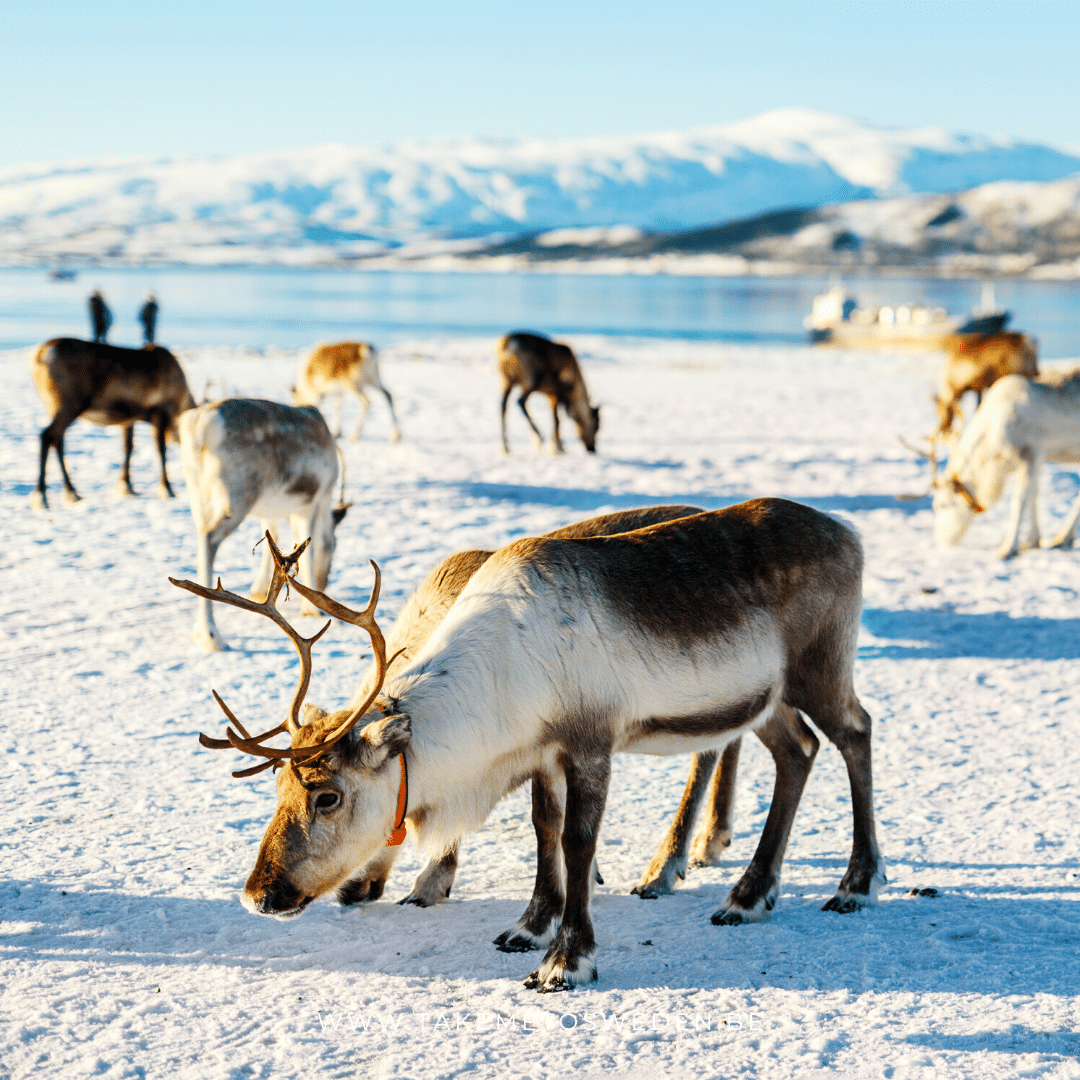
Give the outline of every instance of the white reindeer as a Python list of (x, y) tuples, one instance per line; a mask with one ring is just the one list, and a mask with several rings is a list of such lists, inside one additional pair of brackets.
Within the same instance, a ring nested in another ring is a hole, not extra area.
[[(1013, 558), (1023, 546), (1039, 547), (1040, 541), (1038, 518), (1038, 478), (1043, 462), (1071, 463), (1080, 461), (1080, 370), (1059, 374), (1046, 374), (1038, 381), (1010, 374), (994, 383), (956, 444), (944, 476), (934, 478), (935, 537), (940, 545), (957, 545), (977, 515), (995, 504), (1001, 496), (1009, 474), (1017, 473), (1009, 523), (998, 554), (1002, 558)], [(1051, 543), (1050, 547), (1071, 547), (1075, 538), (1080, 510), (1079, 496), (1058, 536)], [(1028, 535), (1022, 546), (1021, 532), (1024, 516), (1030, 516)]]
[[(314, 407), (296, 408), (264, 400), (232, 398), (200, 406), (181, 415), (179, 423), (183, 468), (198, 539), (198, 578), (208, 588), (213, 582), (213, 564), (220, 544), (250, 515), (260, 518), (267, 530), (276, 537), (279, 520), (289, 519), (297, 544), (311, 536), (314, 544), (300, 561), (300, 572), (309, 587), (326, 588), (335, 541), (335, 530), (347, 511), (347, 505), (331, 506), (332, 492), (338, 476), (338, 452), (321, 413)], [(226, 647), (215, 624), (210, 602), (200, 599), (193, 638), (209, 652)], [(265, 596), (274, 570), (271, 551), (264, 549), (252, 596)]]
[(347, 342), (317, 347), (302, 365), (293, 395), (295, 406), (307, 405), (318, 406), (328, 394), (335, 394), (335, 414), (333, 432), (336, 438), (341, 432), (342, 399), (346, 391), (356, 395), (360, 404), (360, 414), (357, 426), (352, 436), (354, 441), (361, 438), (370, 403), (366, 390), (379, 391), (385, 398), (391, 415), (392, 427), (390, 439), (396, 442), (401, 438), (391, 393), (381, 384), (377, 348), (367, 343)]
[[(827, 909), (846, 913), (874, 900), (885, 875), (874, 832), (869, 717), (855, 695), (852, 678), (861, 603), (862, 547), (849, 527), (811, 508), (779, 499), (763, 499), (611, 537), (522, 539), (498, 551), (477, 570), (417, 657), (388, 679), (384, 639), (373, 618), (380, 577), (367, 610), (357, 613), (294, 580), (294, 587), (325, 612), (364, 627), (371, 636), (380, 678), (356, 709), (300, 714), (311, 670), (310, 643), (289, 629), (302, 660), (302, 679), (285, 723), (252, 738), (228, 711), (227, 741), (200, 737), (205, 746), (237, 748), (264, 760), (244, 773), (285, 765), (278, 782), (279, 804), (243, 894), (250, 911), (279, 916), (298, 915), (315, 897), (336, 891), (386, 844), (397, 845), (409, 828), (432, 855), (447, 851), (465, 832), (480, 826), (498, 800), (528, 778), (543, 775), (548, 798), (534, 812), (539, 858), (533, 898), (521, 919), (495, 941), (507, 949), (548, 946), (543, 960), (524, 985), (546, 993), (595, 980), (596, 943), (589, 911), (591, 873), (614, 751), (669, 754), (721, 747), (751, 730), (770, 730), (788, 746), (776, 787), (790, 806), (774, 806), (767, 825), (797, 807), (814, 747), (800, 745), (801, 732), (784, 728), (785, 716), (802, 709), (839, 746), (848, 768), (856, 830), (849, 867)], [(785, 834), (774, 830), (772, 850), (760, 852), (762, 875), (716, 915), (745, 903), (744, 917), (761, 919), (776, 901)], [(276, 573), (264, 605), (189, 582), (174, 582), (198, 595), (277, 616), (274, 603), (298, 554), (284, 560), (275, 547)], [(292, 745), (278, 749), (266, 741), (287, 729)]]

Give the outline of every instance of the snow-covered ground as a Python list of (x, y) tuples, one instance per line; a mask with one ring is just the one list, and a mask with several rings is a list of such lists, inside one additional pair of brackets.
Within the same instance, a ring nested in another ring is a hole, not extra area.
[[(385, 411), (374, 401), (367, 440), (345, 444), (353, 506), (340, 530), (330, 591), (348, 604), (366, 598), (372, 557), (385, 572), (381, 616), (389, 621), (425, 572), (449, 551), (498, 544), (610, 509), (671, 500), (717, 508), (756, 495), (787, 495), (843, 517), (860, 531), (868, 553), (857, 687), (875, 722), (876, 807), (890, 882), (877, 908), (844, 917), (819, 911), (846, 867), (850, 841), (849, 789), (838, 752), (823, 744), (794, 827), (780, 904), (768, 923), (725, 929), (708, 922), (751, 855), (770, 803), (773, 765), (758, 743), (743, 749), (735, 839), (721, 867), (691, 872), (672, 897), (647, 902), (629, 894), (677, 804), (688, 761), (624, 756), (617, 761), (598, 855), (605, 882), (594, 895), (601, 981), (589, 989), (543, 998), (521, 987), (536, 957), (499, 953), (489, 942), (518, 917), (530, 892), (534, 857), (527, 788), (500, 803), (481, 832), (465, 841), (454, 895), (436, 910), (397, 906), (421, 862), (409, 844), (381, 902), (349, 910), (321, 901), (289, 924), (250, 916), (237, 900), (276, 800), (269, 776), (231, 780), (232, 755), (200, 749), (195, 733), (222, 729), (211, 686), (255, 724), (280, 716), (297, 666), (290, 644), (268, 621), (228, 608), (216, 613), (232, 651), (206, 657), (189, 640), (194, 602), (165, 579), (194, 576), (194, 542), (177, 453), (170, 451), (177, 501), (159, 502), (149, 429), (138, 429), (135, 476), (144, 498), (116, 497), (120, 436), (79, 422), (68, 435), (68, 464), (84, 501), (63, 506), (50, 463), (55, 510), (30, 511), (42, 414), (21, 352), (0, 356), (7, 393), (0, 414), (0, 577), (4, 598), (0, 690), (6, 723), (0, 813), (0, 1077), (544, 1077), (568, 1071), (617, 1076), (1080, 1077), (1080, 788), (1080, 613), (1080, 553), (1035, 550), (1007, 564), (993, 559), (1006, 507), (987, 512), (956, 551), (934, 550), (929, 502), (894, 502), (925, 479), (894, 437), (928, 431), (936, 359), (577, 337), (588, 381), (604, 412), (597, 456), (589, 458), (575, 440), (561, 459), (535, 455), (519, 416), (511, 417), (515, 455), (497, 454), (497, 387), (489, 340), (419, 341), (386, 349), (382, 369), (398, 403), (405, 440), (389, 444)], [(294, 375), (296, 353), (209, 349), (182, 355), (192, 386), (283, 399)], [(363, 634), (335, 624), (318, 652), (310, 701), (343, 704), (365, 663)], [(258, 527), (251, 521), (223, 546), (218, 567), (227, 588), (250, 583)], [(1047, 481), (1043, 513), (1059, 520), (1078, 489), (1077, 471), (1056, 467)]]

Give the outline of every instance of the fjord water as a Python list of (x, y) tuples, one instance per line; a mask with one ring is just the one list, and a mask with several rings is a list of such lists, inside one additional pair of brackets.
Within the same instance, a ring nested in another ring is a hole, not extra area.
[[(109, 339), (117, 344), (138, 344), (140, 329), (135, 318), (146, 290), (154, 290), (161, 307), (157, 337), (166, 345), (302, 346), (308, 342), (359, 339), (387, 343), (420, 336), (498, 335), (517, 328), (559, 335), (590, 334), (684, 338), (753, 343), (805, 341), (802, 323), (814, 296), (829, 286), (826, 276), (748, 277), (383, 272), (234, 269), (83, 269), (70, 281), (53, 280), (46, 269), (0, 269), (0, 348), (20, 348), (58, 336), (87, 336), (86, 296), (95, 288), (101, 289), (115, 316)], [(1080, 357), (1080, 282), (1009, 280), (996, 282), (996, 301), (1013, 313), (1012, 328), (1037, 335), (1042, 358)], [(979, 302), (982, 284), (974, 280), (882, 277), (844, 279), (863, 307), (915, 302), (963, 316)]]

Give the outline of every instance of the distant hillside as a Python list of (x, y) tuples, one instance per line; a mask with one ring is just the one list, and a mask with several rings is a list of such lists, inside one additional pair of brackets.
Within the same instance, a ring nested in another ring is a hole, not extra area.
[[(778, 210), (719, 225), (675, 232), (626, 234), (626, 230), (560, 230), (522, 236), (456, 256), (474, 265), (492, 264), (538, 268), (621, 269), (625, 272), (739, 273), (796, 270), (905, 270), (949, 274), (983, 274), (1067, 278), (1080, 277), (1080, 180), (1079, 176), (1052, 182), (996, 182), (958, 193), (909, 196)], [(398, 254), (399, 261), (408, 256), (408, 248)], [(423, 250), (416, 259), (432, 259)]]
[[(1051, 148), (933, 130), (897, 131), (874, 128), (844, 118), (801, 110), (783, 110), (724, 127), (651, 136), (550, 142), (459, 140), (376, 149), (329, 146), (294, 152), (209, 159), (86, 161), (0, 168), (0, 263), (13, 264), (72, 262), (319, 265), (385, 257), (403, 244), (415, 255), (431, 250), (464, 252), (488, 246), (492, 240), (569, 229), (613, 230), (609, 237), (625, 241), (640, 234), (674, 234), (800, 207), (810, 212), (833, 204), (970, 188), (995, 181), (1055, 181), (1080, 170), (1080, 157)], [(738, 243), (766, 243), (764, 234)]]

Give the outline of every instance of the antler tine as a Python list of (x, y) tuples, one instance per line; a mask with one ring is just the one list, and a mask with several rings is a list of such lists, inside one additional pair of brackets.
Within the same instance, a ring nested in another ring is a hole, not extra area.
[[(300, 731), (299, 712), (310, 682), (312, 664), (311, 657), (311, 645), (319, 639), (328, 627), (329, 623), (313, 637), (306, 638), (299, 634), (277, 609), (276, 602), (282, 588), (295, 581), (288, 575), (310, 543), (309, 537), (288, 556), (281, 553), (268, 529), (264, 536), (270, 546), (274, 561), (273, 577), (264, 602), (258, 602), (223, 589), (219, 578), (217, 588), (209, 589), (193, 582), (169, 578), (171, 583), (196, 595), (264, 615), (272, 620), (292, 641), (301, 661), (301, 679), (287, 715), (285, 723), (290, 735), (296, 735)], [(240, 726), (241, 734), (245, 736), (245, 741), (251, 741)], [(231, 720), (236, 721), (226, 710)]]
[(364, 702), (356, 708), (344, 722), (319, 745), (320, 752), (327, 750), (354, 728), (370, 707), (382, 689), (388, 669), (385, 638), (377, 624), (374, 617), (381, 589), (381, 571), (374, 560), (369, 560), (374, 571), (375, 579), (371, 596), (367, 605), (362, 611), (357, 612), (341, 604), (319, 591), (311, 589), (294, 579), (290, 581), (303, 596), (329, 615), (362, 628), (369, 634), (376, 662), (377, 671), (373, 688)]

